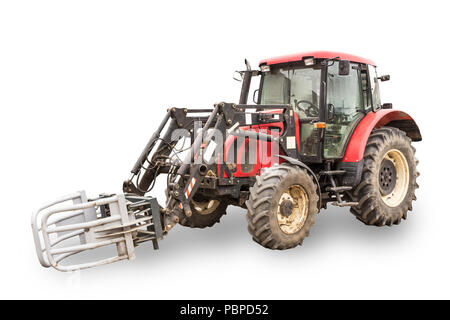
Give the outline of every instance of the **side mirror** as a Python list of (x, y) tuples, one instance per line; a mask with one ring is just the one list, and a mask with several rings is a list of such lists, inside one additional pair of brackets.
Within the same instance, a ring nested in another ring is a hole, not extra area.
[(348, 60), (339, 60), (339, 74), (340, 76), (344, 76), (349, 75), (350, 71), (350, 61)]
[(243, 79), (242, 74), (241, 72), (237, 71), (235, 71), (233, 75), (233, 78), (235, 81), (242, 82)]
[(384, 75), (380, 77), (377, 78), (383, 82), (385, 81), (389, 81), (390, 79), (390, 75)]
[(381, 108), (384, 109), (392, 109), (393, 107), (392, 103), (384, 103)]

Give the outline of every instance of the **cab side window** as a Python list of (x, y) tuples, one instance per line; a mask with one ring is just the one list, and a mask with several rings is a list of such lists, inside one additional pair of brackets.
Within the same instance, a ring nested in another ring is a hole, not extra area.
[(381, 102), (379, 90), (379, 83), (377, 75), (376, 68), (373, 66), (369, 65), (368, 70), (369, 68), (369, 73), (371, 89), (372, 104), (371, 104), (374, 111), (380, 109), (381, 107)]

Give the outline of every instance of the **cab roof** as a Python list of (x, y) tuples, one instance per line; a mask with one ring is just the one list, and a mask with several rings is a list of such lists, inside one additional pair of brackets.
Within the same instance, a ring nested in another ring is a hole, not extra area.
[(334, 58), (339, 57), (344, 60), (348, 60), (352, 62), (366, 64), (376, 66), (376, 65), (372, 60), (345, 53), (328, 51), (314, 51), (310, 52), (306, 52), (287, 55), (270, 58), (260, 61), (259, 65), (265, 64), (268, 65), (272, 65), (291, 62), (300, 61), (305, 57), (313, 57), (316, 59), (330, 59)]

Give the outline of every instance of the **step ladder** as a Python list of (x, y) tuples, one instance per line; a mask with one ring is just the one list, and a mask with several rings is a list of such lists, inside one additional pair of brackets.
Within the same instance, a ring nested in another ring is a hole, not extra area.
[(344, 170), (331, 170), (331, 166), (328, 161), (326, 171), (321, 171), (319, 174), (322, 176), (327, 176), (331, 183), (331, 187), (326, 187), (326, 191), (335, 193), (336, 201), (331, 204), (340, 207), (346, 207), (351, 206), (349, 207), (357, 206), (359, 202), (347, 202), (342, 199), (342, 192), (349, 191), (354, 188), (351, 186), (338, 186), (334, 177), (345, 174), (347, 172)]

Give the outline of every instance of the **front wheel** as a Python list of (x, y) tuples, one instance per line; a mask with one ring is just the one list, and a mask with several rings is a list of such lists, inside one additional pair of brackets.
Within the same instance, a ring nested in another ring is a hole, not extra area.
[(416, 169), (417, 161), (414, 156), (415, 150), (411, 145), (411, 141), (404, 132), (396, 128), (387, 127), (383, 127), (372, 132), (368, 140), (364, 156), (364, 163), (362, 177), (360, 184), (356, 187), (352, 195), (354, 201), (359, 202), (358, 206), (351, 208), (351, 212), (360, 220), (368, 225), (382, 226), (386, 225), (399, 224), (402, 219), (406, 219), (408, 210), (412, 210), (412, 201), (416, 200), (415, 191), (418, 186), (416, 180), (419, 174)]
[(223, 215), (225, 215), (228, 204), (225, 200), (209, 199), (205, 199), (198, 196), (194, 196), (190, 203), (192, 214), (190, 217), (186, 216), (183, 211), (178, 218), (180, 218), (179, 223), (180, 225), (193, 228), (202, 228), (211, 227), (220, 221)]
[(302, 244), (303, 240), (308, 236), (318, 210), (318, 201), (317, 188), (312, 178), (303, 170), (297, 167), (283, 164), (265, 169), (260, 176), (257, 176), (255, 184), (250, 189), (250, 196), (246, 203), (247, 209), (247, 213), (248, 229), (254, 241), (267, 248), (274, 249), (287, 249)]

